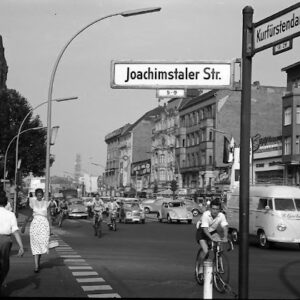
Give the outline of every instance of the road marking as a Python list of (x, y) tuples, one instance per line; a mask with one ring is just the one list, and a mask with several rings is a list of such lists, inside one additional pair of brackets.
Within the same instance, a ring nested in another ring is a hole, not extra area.
[(84, 271), (82, 272), (72, 272), (72, 275), (75, 276), (87, 276), (94, 275), (98, 275), (98, 273), (94, 271), (88, 272), (84, 272)]
[(66, 258), (78, 258), (82, 256), (80, 255), (74, 255), (70, 254), (64, 255), (66, 254), (60, 254), (61, 257)]
[(71, 259), (64, 259), (64, 262), (68, 263), (69, 262), (77, 262), (75, 263), (80, 262), (86, 262), (85, 259), (75, 259), (69, 258)]
[(71, 270), (79, 269), (92, 270), (92, 267), (90, 266), (69, 266), (67, 267)]
[[(92, 285), (81, 285), (83, 291), (88, 292), (87, 297), (92, 298), (122, 298), (118, 293), (107, 293), (107, 291), (114, 289), (108, 284), (97, 285), (93, 285), (93, 283), (106, 283), (104, 279), (100, 277), (88, 277), (91, 276), (100, 276), (96, 271), (75, 271), (71, 273), (74, 277), (78, 276), (81, 278), (75, 278), (78, 283), (89, 283)], [(60, 239), (58, 239), (61, 246), (63, 244), (65, 245), (55, 249), (58, 255), (62, 258), (66, 266), (71, 270), (93, 270), (93, 268), (86, 263), (85, 259), (81, 258), (80, 259), (81, 255), (76, 254), (77, 252), (72, 249), (69, 245), (65, 243)], [(93, 294), (94, 290), (98, 292), (97, 294)], [(98, 293), (102, 291), (106, 291), (106, 293)]]
[(112, 287), (109, 285), (97, 285), (93, 286), (81, 286), (84, 291), (98, 291), (96, 290), (100, 291), (107, 290), (112, 290)]
[(105, 280), (104, 279), (99, 277), (100, 278), (76, 278), (77, 282), (85, 283), (96, 282), (105, 282)]
[(120, 298), (122, 297), (118, 294), (116, 293), (113, 293), (109, 294), (88, 294), (87, 296), (90, 298)]

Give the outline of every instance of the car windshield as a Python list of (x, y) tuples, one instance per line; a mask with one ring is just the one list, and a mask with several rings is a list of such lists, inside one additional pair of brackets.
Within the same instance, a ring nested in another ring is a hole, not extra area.
[(274, 199), (275, 205), (275, 210), (284, 211), (296, 211), (293, 199), (289, 198), (276, 198)]
[(173, 202), (175, 203), (170, 202), (169, 205), (169, 207), (178, 207), (183, 206), (183, 203), (181, 202)]
[(300, 211), (300, 199), (294, 199), (295, 201), (297, 211)]

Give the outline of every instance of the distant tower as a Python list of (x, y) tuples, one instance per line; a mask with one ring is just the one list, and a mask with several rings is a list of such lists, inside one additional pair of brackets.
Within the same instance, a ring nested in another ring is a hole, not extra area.
[(4, 54), (4, 49), (3, 44), (2, 37), (0, 34), (0, 90), (2, 89), (6, 89), (6, 84), (8, 69), (7, 63)]
[(80, 154), (76, 154), (75, 169), (74, 175), (76, 184), (80, 183), (79, 182), (79, 177), (81, 177), (81, 156)]

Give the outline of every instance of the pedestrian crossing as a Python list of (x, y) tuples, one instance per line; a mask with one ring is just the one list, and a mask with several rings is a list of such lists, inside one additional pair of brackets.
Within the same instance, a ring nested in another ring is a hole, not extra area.
[(84, 258), (83, 258), (65, 242), (57, 235), (54, 235), (55, 239), (59, 241), (59, 247), (55, 248), (58, 255), (63, 259), (64, 263), (68, 268), (70, 272), (74, 277), (83, 290), (86, 294), (88, 298), (122, 298), (105, 280), (105, 279), (99, 276), (98, 272), (94, 271), (92, 267), (88, 264)]

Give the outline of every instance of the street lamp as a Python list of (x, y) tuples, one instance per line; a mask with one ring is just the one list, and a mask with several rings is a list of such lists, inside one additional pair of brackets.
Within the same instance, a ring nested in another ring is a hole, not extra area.
[[(44, 101), (35, 107), (30, 110), (26, 115), (22, 121), (19, 127), (18, 134), (17, 133), (16, 149), (15, 168), (15, 188), (16, 186), (17, 179), (18, 165), (18, 160), (19, 142), (19, 138), (23, 125), (28, 117), (31, 115), (32, 111), (47, 103), (48, 103), (48, 101)], [(57, 102), (61, 102), (78, 99), (78, 97), (70, 97), (66, 98), (62, 98), (50, 100), (53, 101)], [(14, 198), (14, 207), (16, 208), (17, 194), (16, 190), (15, 189)], [(51, 129), (47, 128), (47, 133), (49, 130), (51, 134)], [(49, 155), (49, 160), (50, 158), (50, 153)], [(14, 213), (16, 210), (16, 209), (14, 209)]]
[(51, 130), (50, 132), (51, 125), (52, 105), (51, 100), (52, 102), (53, 85), (56, 72), (60, 61), (63, 55), (67, 48), (70, 44), (78, 35), (91, 26), (96, 23), (100, 21), (111, 17), (121, 15), (119, 16), (128, 17), (143, 14), (157, 12), (162, 9), (159, 7), (152, 8), (148, 8), (126, 11), (108, 15), (104, 17), (99, 18), (85, 26), (71, 37), (71, 38), (65, 45), (62, 49), (57, 58), (55, 63), (51, 74), (48, 92), (48, 96), (47, 119), (47, 135), (46, 158), (46, 181), (45, 192), (46, 200), (48, 200), (49, 191), (50, 173), (50, 140)]
[[(5, 185), (6, 175), (6, 171), (7, 157), (8, 151), (12, 143), (18, 136), (19, 135), (15, 135), (11, 140), (8, 145), (5, 153), (4, 160), (4, 168), (3, 181), (4, 179), (3, 189), (5, 192)], [(20, 135), (28, 131), (32, 130), (36, 130), (45, 128), (47, 127), (33, 127), (35, 128), (30, 128), (25, 130), (21, 132), (20, 131)]]

